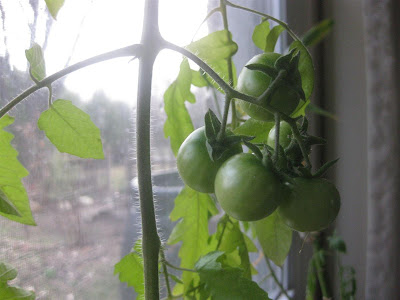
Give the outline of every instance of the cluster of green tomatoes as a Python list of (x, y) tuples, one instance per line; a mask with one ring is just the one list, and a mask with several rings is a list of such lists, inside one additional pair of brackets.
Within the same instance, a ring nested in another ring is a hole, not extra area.
[[(318, 231), (327, 227), (336, 217), (340, 208), (340, 196), (334, 184), (317, 176), (313, 176), (310, 171), (304, 168), (304, 159), (302, 151), (294, 138), (291, 125), (283, 121), (279, 125), (279, 155), (274, 155), (276, 131), (275, 126), (270, 130), (266, 144), (260, 145), (252, 145), (261, 149), (252, 153), (244, 153), (241, 143), (234, 144), (227, 148), (217, 158), (210, 155), (210, 141), (207, 137), (206, 128), (202, 127), (191, 133), (182, 144), (177, 155), (177, 166), (181, 177), (185, 184), (198, 192), (215, 194), (217, 200), (224, 211), (233, 218), (242, 221), (256, 221), (267, 217), (276, 210), (287, 225), (293, 229), (301, 232)], [(272, 80), (267, 74), (254, 70), (244, 68), (239, 76), (237, 88), (240, 92), (258, 98), (268, 87)], [(299, 97), (297, 93), (283, 85), (277, 88), (271, 97), (270, 105), (288, 116), (295, 110), (299, 102)], [(275, 116), (268, 111), (259, 106), (243, 101), (238, 101), (241, 109), (254, 119), (265, 121), (272, 121)], [(321, 143), (321, 138), (314, 137), (307, 134), (307, 120), (303, 119), (302, 124), (296, 124), (309, 154), (312, 145)], [(276, 53), (266, 53), (255, 56), (247, 64), (260, 64), (272, 67), (281, 55)], [(224, 136), (232, 137), (233, 133), (227, 130)]]

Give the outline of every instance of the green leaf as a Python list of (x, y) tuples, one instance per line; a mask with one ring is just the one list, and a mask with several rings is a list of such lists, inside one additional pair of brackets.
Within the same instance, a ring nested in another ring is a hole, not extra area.
[(192, 78), (192, 84), (197, 87), (204, 87), (209, 86), (209, 84), (207, 80), (205, 78), (204, 71), (200, 70), (197, 71), (191, 70)]
[(101, 140), (100, 131), (92, 121), (90, 116), (72, 104), (72, 102), (67, 100), (58, 99), (52, 104), (50, 108), (42, 113), (38, 121), (38, 125), (39, 129), (44, 131), (49, 140), (53, 143), (60, 152), (64, 152), (83, 158), (104, 159), (104, 155)]
[(21, 215), (17, 209), (0, 188), (0, 212), (2, 212), (6, 214), (17, 216), (21, 217)]
[(56, 19), (57, 17), (57, 15), (60, 9), (63, 5), (64, 4), (64, 0), (45, 0), (47, 6), (53, 18)]
[(274, 262), (277, 266), (282, 266), (289, 252), (292, 240), (292, 231), (289, 227), (285, 225), (278, 213), (276, 211), (268, 217), (256, 222), (254, 222), (258, 239), (261, 245), (265, 255)]
[(300, 101), (297, 107), (293, 113), (291, 115), (292, 118), (296, 118), (301, 116), (305, 116), (306, 111), (307, 107), (311, 104), (310, 100), (304, 101), (300, 100)]
[(341, 253), (346, 253), (347, 251), (346, 245), (343, 239), (338, 235), (336, 231), (334, 231), (333, 235), (329, 237), (328, 236), (329, 247), (330, 249), (335, 250)]
[(164, 95), (164, 107), (167, 117), (164, 127), (164, 133), (166, 138), (170, 137), (170, 143), (174, 154), (177, 155), (180, 146), (186, 138), (194, 129), (190, 116), (185, 105), (185, 101), (189, 101), (191, 103), (195, 103), (195, 97), (190, 90), (192, 78), (192, 73), (186, 58), (181, 62), (179, 76), (168, 88)]
[(216, 241), (220, 241), (220, 246), (219, 244), (218, 250), (224, 251), (228, 255), (233, 252), (237, 250), (240, 258), (240, 263), (239, 265), (243, 271), (246, 278), (251, 278), (251, 266), (248, 252), (256, 252), (258, 251), (254, 244), (249, 238), (246, 239), (247, 236), (240, 230), (239, 222), (228, 217), (224, 217), (218, 224), (217, 231), (213, 236)]
[[(14, 118), (6, 115), (0, 119), (0, 168), (1, 172), (0, 181), (0, 205), (0, 215), (14, 221), (29, 225), (36, 225), (32, 215), (27, 194), (25, 188), (22, 183), (22, 178), (26, 177), (29, 173), (17, 159), (18, 153), (12, 146), (11, 142), (15, 136), (3, 129), (14, 122)], [(13, 213), (14, 209), (18, 213)]]
[[(175, 206), (170, 215), (171, 220), (174, 221), (181, 220), (176, 226), (173, 232), (173, 238), (169, 239), (169, 243), (175, 243), (182, 240), (182, 245), (178, 254), (181, 259), (181, 264), (179, 265), (183, 268), (193, 268), (198, 259), (207, 252), (207, 247), (209, 235), (208, 226), (208, 220), (209, 214), (215, 214), (216, 210), (215, 205), (213, 201), (208, 194), (200, 193), (193, 190), (186, 186), (185, 186), (175, 200)], [(197, 274), (192, 272), (183, 272), (182, 279), (186, 293), (191, 283), (196, 284), (199, 279)]]
[(269, 22), (267, 20), (263, 21), (255, 27), (252, 36), (252, 40), (255, 45), (259, 48), (264, 51), (266, 51), (267, 45), (267, 38), (270, 32), (270, 26)]
[(30, 66), (29, 70), (32, 80), (36, 82), (40, 81), (46, 77), (46, 71), (44, 58), (42, 50), (40, 46), (36, 43), (34, 43), (32, 47), (30, 49), (26, 50), (25, 49), (25, 54)]
[(331, 19), (327, 19), (322, 21), (318, 24), (310, 29), (302, 38), (302, 40), (305, 46), (309, 47), (313, 46), (317, 44), (327, 36), (332, 30), (334, 23), (335, 22)]
[(196, 264), (195, 269), (200, 273), (200, 281), (205, 284), (205, 289), (211, 297), (212, 299), (219, 300), (248, 300), (246, 299), (259, 300), (270, 299), (267, 293), (258, 286), (258, 284), (243, 276), (243, 271), (238, 268), (226, 267), (225, 265), (226, 255), (221, 251), (215, 251), (209, 253), (200, 259)]
[(326, 117), (330, 118), (336, 121), (338, 120), (337, 116), (335, 114), (328, 111), (320, 107), (315, 104), (311, 103), (309, 103), (309, 104), (307, 107), (307, 111), (315, 113), (320, 115)]
[(314, 68), (311, 56), (307, 49), (298, 41), (294, 41), (290, 46), (290, 50), (297, 49), (300, 53), (300, 58), (298, 68), (301, 76), (302, 86), (303, 90), (305, 94), (305, 99), (309, 99), (312, 93), (314, 86)]
[(274, 125), (274, 122), (269, 122), (259, 121), (251, 118), (247, 120), (240, 126), (238, 127), (234, 130), (234, 133), (240, 135), (255, 136), (255, 137), (252, 141), (252, 143), (266, 143), (267, 141), (269, 132)]
[(280, 35), (285, 29), (283, 26), (279, 25), (275, 26), (270, 30), (270, 31), (267, 37), (265, 52), (273, 52), (275, 49), (276, 43)]
[(13, 267), (5, 263), (1, 262), (0, 263), (0, 282), (5, 282), (10, 281), (16, 278), (18, 273), (16, 269)]
[(143, 260), (142, 255), (140, 250), (141, 244), (141, 239), (135, 242), (134, 251), (128, 254), (124, 257), (115, 265), (114, 270), (114, 275), (119, 274), (119, 280), (122, 282), (126, 282), (128, 286), (133, 287), (137, 295), (137, 299), (144, 299), (144, 273)]
[(35, 300), (36, 298), (34, 292), (25, 290), (18, 287), (9, 286), (7, 282), (16, 278), (17, 277), (17, 273), (16, 269), (9, 265), (4, 263), (0, 262), (0, 299), (5, 300), (15, 300), (19, 299), (30, 300)]
[[(203, 60), (222, 78), (226, 81), (229, 77), (229, 74), (227, 58), (231, 57), (237, 52), (238, 48), (237, 44), (231, 40), (231, 33), (225, 30), (213, 32), (205, 37), (188, 45), (186, 48), (190, 51), (195, 54)], [(236, 69), (232, 63), (233, 79), (233, 86), (236, 86)], [(208, 80), (218, 89), (222, 91), (216, 83), (207, 75)]]

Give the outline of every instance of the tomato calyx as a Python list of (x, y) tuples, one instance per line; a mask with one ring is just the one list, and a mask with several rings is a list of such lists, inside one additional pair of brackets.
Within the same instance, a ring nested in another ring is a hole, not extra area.
[(205, 115), (205, 125), (206, 145), (209, 156), (212, 161), (216, 161), (225, 155), (224, 154), (245, 140), (248, 141), (254, 138), (245, 136), (235, 135), (230, 131), (228, 130), (222, 133), (221, 130), (222, 125), (218, 118), (213, 111), (210, 109)]

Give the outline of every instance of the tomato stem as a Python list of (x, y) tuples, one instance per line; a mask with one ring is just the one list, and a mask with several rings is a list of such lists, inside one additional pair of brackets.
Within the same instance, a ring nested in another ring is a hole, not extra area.
[(331, 299), (332, 295), (328, 282), (329, 282), (325, 264), (324, 261), (326, 259), (321, 259), (321, 255), (325, 256), (324, 252), (323, 251), (323, 240), (322, 233), (318, 233), (313, 244), (314, 255), (315, 259), (314, 259), (318, 281), (320, 286), (323, 297), (325, 300)]
[(164, 277), (165, 277), (165, 281), (167, 289), (168, 298), (171, 299), (173, 296), (170, 285), (169, 279), (169, 275), (166, 263), (165, 264), (166, 259), (165, 258), (164, 249), (161, 248), (160, 251), (160, 256), (163, 269)]
[(275, 164), (278, 161), (279, 157), (279, 151), (280, 147), (279, 143), (280, 133), (280, 117), (279, 113), (275, 112), (274, 114), (275, 122), (275, 148), (274, 155), (273, 159)]
[(69, 74), (93, 64), (112, 59), (120, 57), (130, 56), (139, 57), (141, 56), (142, 48), (141, 44), (136, 44), (108, 52), (95, 56), (72, 65), (45, 78), (29, 88), (13, 99), (4, 106), (0, 111), (0, 118), (6, 114), (14, 107), (30, 95), (42, 88), (51, 85), (55, 81)]
[(270, 262), (268, 258), (266, 257), (265, 256), (265, 260), (271, 274), (275, 282), (278, 286), (283, 294), (288, 298), (286, 299), (292, 300), (293, 298), (289, 296), (286, 290), (283, 286), (282, 284), (277, 277), (275, 271), (274, 271)]

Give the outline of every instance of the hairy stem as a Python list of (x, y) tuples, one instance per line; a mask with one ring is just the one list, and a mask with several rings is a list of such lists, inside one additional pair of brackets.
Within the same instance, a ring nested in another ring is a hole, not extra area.
[(141, 57), (142, 47), (139, 43), (138, 44), (132, 45), (95, 56), (86, 60), (79, 62), (66, 68), (47, 77), (40, 81), (35, 85), (30, 87), (8, 103), (0, 110), (0, 118), (4, 116), (8, 112), (19, 103), (32, 94), (36, 91), (42, 88), (51, 85), (55, 81), (61, 78), (66, 75), (88, 66), (94, 64), (111, 59), (127, 56), (132, 56)]
[(165, 263), (166, 261), (164, 251), (164, 249), (161, 249), (160, 252), (161, 261), (163, 269), (163, 271), (165, 279), (165, 283), (166, 283), (168, 299), (172, 299), (173, 296), (172, 293), (169, 280), (169, 275), (166, 263)]
[(158, 24), (158, 0), (146, 0), (145, 5), (142, 37), (141, 42), (143, 48), (143, 52), (140, 59), (137, 104), (136, 140), (137, 146), (137, 168), (139, 191), (142, 227), (142, 240), (144, 271), (145, 300), (159, 300), (159, 278), (158, 261), (160, 250), (160, 240), (158, 235), (156, 221), (153, 198), (151, 171), (150, 146), (150, 118), (152, 75), (154, 61), (160, 49), (159, 47), (161, 38), (159, 33)]

